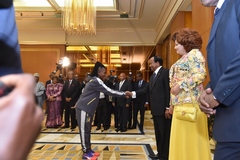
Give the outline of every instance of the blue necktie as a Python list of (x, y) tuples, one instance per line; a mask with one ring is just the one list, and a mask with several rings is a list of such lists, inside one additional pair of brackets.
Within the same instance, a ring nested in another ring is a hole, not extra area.
[(217, 18), (217, 15), (220, 9), (216, 7), (215, 10), (214, 14), (214, 18)]
[(156, 77), (156, 73), (154, 73), (153, 76), (153, 81), (154, 81)]

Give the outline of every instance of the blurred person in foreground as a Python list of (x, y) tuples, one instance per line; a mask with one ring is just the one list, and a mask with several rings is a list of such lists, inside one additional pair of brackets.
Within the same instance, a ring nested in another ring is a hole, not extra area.
[(239, 78), (240, 74), (240, 7), (240, 0), (201, 0), (202, 4), (206, 6), (216, 6), (215, 11), (215, 18), (213, 23), (207, 48), (207, 56), (210, 79), (205, 91), (204, 90), (200, 98), (201, 107), (202, 111), (209, 115), (214, 114), (213, 137), (217, 142), (214, 154), (214, 160), (236, 160), (240, 159), (240, 120), (239, 116), (240, 110), (240, 82)]
[[(43, 119), (43, 113), (39, 106), (38, 108), (34, 98), (34, 94), (35, 82), (33, 76), (29, 74), (22, 74), (21, 62), (20, 57), (20, 50), (19, 48), (17, 31), (15, 19), (15, 14), (12, 0), (1, 0), (0, 3), (0, 48), (0, 92), (0, 138), (0, 159), (7, 160), (22, 160), (26, 159), (36, 139), (40, 132), (41, 128), (41, 123)], [(8, 94), (4, 95), (5, 90), (9, 92)], [(30, 130), (27, 128), (31, 128)]]

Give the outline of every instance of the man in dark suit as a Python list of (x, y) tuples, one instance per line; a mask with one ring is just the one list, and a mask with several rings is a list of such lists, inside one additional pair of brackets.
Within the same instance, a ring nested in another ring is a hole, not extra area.
[(75, 79), (74, 78), (74, 73), (73, 71), (69, 71), (68, 74), (68, 81), (64, 84), (63, 89), (63, 98), (65, 109), (65, 126), (62, 128), (69, 128), (69, 115), (71, 115), (71, 129), (75, 129), (76, 127), (76, 112), (74, 107), (79, 97), (78, 98), (79, 88), (79, 82)]
[(130, 92), (126, 92), (126, 95), (132, 96), (132, 98), (135, 98), (142, 94), (149, 94), (149, 100), (151, 107), (151, 112), (153, 116), (154, 128), (155, 132), (156, 144), (158, 153), (155, 155), (149, 155), (150, 158), (159, 158), (162, 160), (168, 160), (169, 147), (169, 143), (171, 124), (171, 115), (169, 112), (170, 91), (169, 82), (169, 70), (162, 67), (163, 61), (161, 57), (155, 55), (155, 56), (151, 57), (148, 62), (151, 69), (154, 73), (150, 78), (150, 82), (149, 83), (146, 87), (136, 91)]
[[(118, 111), (118, 117), (119, 123), (116, 130), (118, 133), (118, 131), (125, 132), (127, 131), (128, 115), (128, 107), (129, 107), (131, 102), (131, 98), (121, 97), (114, 97), (113, 100), (113, 107), (114, 105), (117, 109)], [(115, 89), (121, 91), (132, 91), (132, 86), (131, 82), (126, 79), (126, 75), (125, 73), (121, 73), (119, 76), (119, 80), (121, 80), (116, 84)]]
[[(140, 111), (140, 118), (139, 129), (143, 134), (144, 117), (145, 112), (145, 108), (148, 104), (148, 94), (142, 94), (133, 99), (133, 124), (131, 128), (131, 129), (135, 129), (136, 127), (137, 121), (138, 111)], [(142, 73), (140, 72), (136, 74), (136, 80), (133, 84), (133, 91), (137, 91), (141, 89), (146, 87), (148, 84), (148, 82), (144, 81), (143, 78)]]
[(213, 23), (207, 48), (207, 56), (210, 79), (207, 89), (203, 92), (200, 98), (201, 105), (200, 108), (207, 114), (215, 114), (213, 130), (213, 136), (217, 143), (214, 155), (214, 160), (233, 160), (240, 159), (240, 120), (239, 116), (240, 110), (240, 82), (239, 78), (240, 74), (240, 13), (240, 0), (201, 0), (203, 5), (208, 6), (216, 6), (215, 13), (215, 19)]

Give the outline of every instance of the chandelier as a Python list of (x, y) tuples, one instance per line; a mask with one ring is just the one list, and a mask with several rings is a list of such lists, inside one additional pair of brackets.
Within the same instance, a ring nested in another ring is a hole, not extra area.
[(94, 0), (65, 0), (64, 3), (64, 10), (63, 14), (62, 21), (63, 28), (67, 34), (72, 35), (96, 35), (96, 8), (94, 5)]

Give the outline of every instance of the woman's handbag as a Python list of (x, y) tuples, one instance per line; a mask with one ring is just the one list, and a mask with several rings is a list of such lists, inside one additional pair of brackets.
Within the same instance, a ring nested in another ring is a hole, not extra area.
[[(180, 104), (175, 105), (174, 108), (175, 111), (174, 112), (176, 118), (182, 120), (192, 122), (196, 122), (197, 118), (197, 113), (198, 109), (197, 108), (199, 105), (197, 101), (193, 101), (194, 97), (193, 99), (193, 92), (192, 94), (191, 89), (189, 85), (188, 84), (189, 91), (191, 98), (192, 101), (190, 102), (188, 102)], [(174, 75), (175, 69), (174, 67), (173, 71), (173, 75)]]
[(175, 105), (174, 109), (175, 111), (174, 113), (176, 118), (182, 120), (192, 122), (196, 122), (197, 118), (197, 108), (195, 108), (199, 106), (198, 102), (194, 102), (190, 103), (186, 103), (178, 105)]

